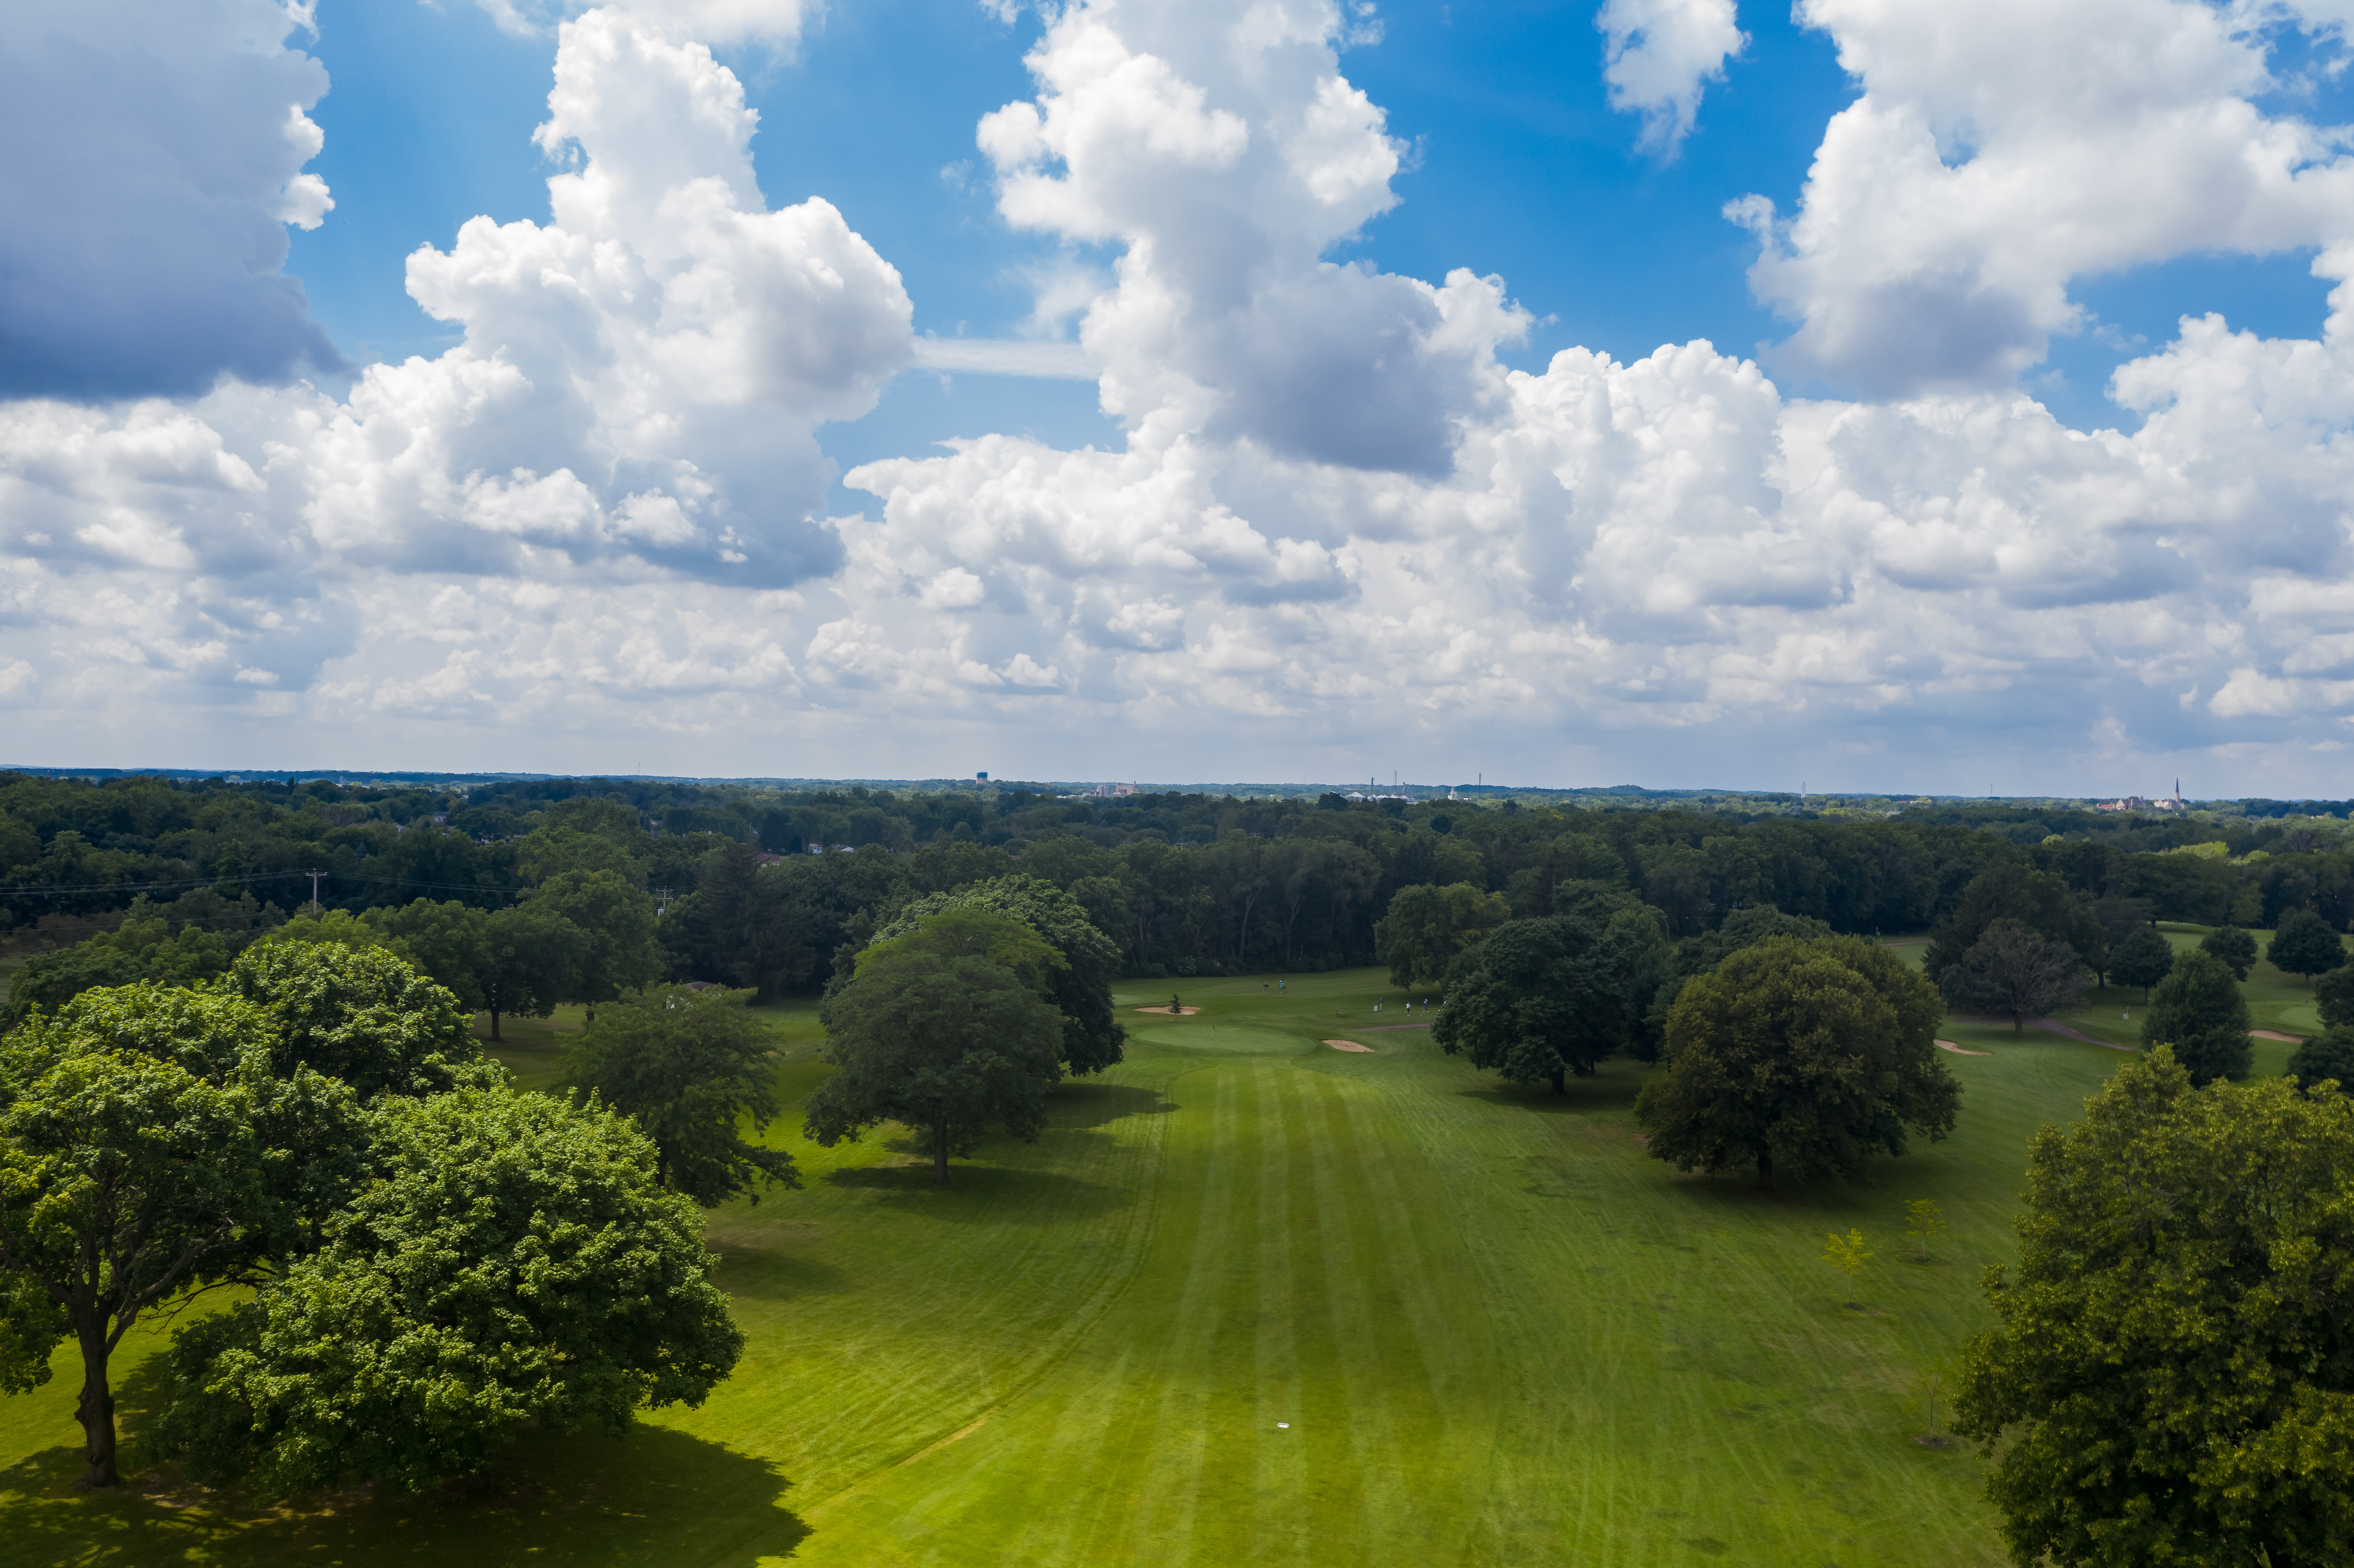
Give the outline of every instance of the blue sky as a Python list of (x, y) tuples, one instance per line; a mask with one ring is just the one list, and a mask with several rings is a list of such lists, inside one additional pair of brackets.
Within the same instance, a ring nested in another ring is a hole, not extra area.
[(2338, 0), (2225, 13), (2189, 0), (2004, 0), (1965, 13), (1908, 0), (1619, 0), (1577, 5), (1076, 4), (1055, 10), (953, 0), (636, 0), (607, 6), (321, 0), (307, 26), (266, 0), (37, 5), (0, 28), (0, 93), (36, 157), (0, 187), (17, 221), (0, 397), (0, 699), (46, 761), (260, 764), (292, 743), (495, 767), (519, 738), (564, 767), (618, 767), (640, 745), (715, 772), (956, 772), (983, 750), (1006, 772), (1299, 777), (1469, 764), (1539, 782), (1750, 783), (2116, 790), (2257, 772), (2297, 791), (2326, 788), (2354, 708), (2354, 607), (2343, 505), (2354, 385), (2325, 329), (2334, 283), (2354, 269), (2353, 111)]

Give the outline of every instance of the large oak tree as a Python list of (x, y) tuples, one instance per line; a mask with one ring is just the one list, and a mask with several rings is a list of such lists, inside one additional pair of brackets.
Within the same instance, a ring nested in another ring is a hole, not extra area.
[(741, 1123), (759, 1133), (781, 1109), (776, 1091), (777, 1059), (771, 1030), (746, 1009), (752, 991), (663, 985), (603, 1011), (565, 1054), (564, 1076), (567, 1086), (631, 1118), (654, 1145), (658, 1181), (706, 1208), (771, 1185), (800, 1185), (790, 1154), (745, 1140)]
[(1638, 1044), (1645, 1009), (1665, 967), (1666, 941), (1648, 911), (1625, 908), (1604, 923), (1579, 915), (1508, 921), (1455, 959), (1447, 974), (1446, 1000), (1432, 1033), (1446, 1053), (1468, 1054), (1473, 1065), (1523, 1085), (1549, 1084), (1555, 1093), (1565, 1092), (1567, 1076), (1591, 1075), (1602, 1061)]
[(1986, 1445), (1988, 1489), (2015, 1560), (2081, 1568), (2137, 1568), (2152, 1563), (2340, 1564), (2354, 1554), (2354, 1099), (2303, 1097), (2288, 1080), (2199, 1089), (2164, 1048), (2121, 1067), (2077, 1125), (2044, 1128), (2032, 1139), (2018, 1264), (1990, 1268), (1986, 1286), (1999, 1325), (1971, 1341), (1963, 1354), (1955, 1427)]
[(1668, 1017), (1664, 1074), (1646, 1085), (1636, 1105), (1652, 1155), (1681, 1169), (1711, 1172), (1754, 1164), (1761, 1189), (1772, 1189), (1776, 1171), (1797, 1177), (1854, 1177), (1872, 1153), (1903, 1154), (1913, 1133), (1939, 1140), (1954, 1127), (1960, 1091), (1934, 1050), (1934, 1030), (1946, 1010), (1934, 987), (1888, 949), (1859, 938), (1771, 939), (1735, 953), (1687, 984)]
[(1066, 1020), (1045, 998), (1061, 957), (1026, 926), (1007, 916), (970, 907), (932, 914), (913, 929), (860, 952), (853, 975), (823, 1001), (820, 1015), (828, 1033), (827, 1057), (839, 1069), (810, 1097), (805, 1134), (826, 1148), (885, 1120), (907, 1126), (925, 1141), (937, 1181), (945, 1183), (950, 1157), (969, 1152), (992, 1126), (1018, 1139), (1035, 1139), (1045, 1125), (1047, 1096), (1059, 1075)]
[(370, 1480), (414, 1491), (478, 1471), (526, 1424), (560, 1433), (592, 1422), (618, 1436), (642, 1408), (698, 1404), (733, 1368), (744, 1343), (715, 1284), (695, 1204), (655, 1181), (653, 1150), (616, 1113), (484, 1083), (419, 1099), (381, 1098), (372, 1109), (371, 1180), (335, 1219), (325, 1243), (246, 1304), (182, 1330), (170, 1354), (180, 1391), (160, 1421), (155, 1444), (202, 1480), (249, 1482), (264, 1497)]

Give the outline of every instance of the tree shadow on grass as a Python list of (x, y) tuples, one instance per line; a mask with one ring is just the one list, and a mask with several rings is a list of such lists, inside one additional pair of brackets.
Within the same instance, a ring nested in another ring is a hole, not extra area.
[[(829, 1186), (868, 1192), (892, 1207), (947, 1221), (992, 1224), (1051, 1224), (1108, 1213), (1133, 1203), (1134, 1193), (1046, 1170), (951, 1160), (947, 1184), (936, 1184), (928, 1158), (917, 1162), (839, 1169), (825, 1176)], [(919, 1156), (923, 1153), (913, 1139), (896, 1139), (885, 1146), (902, 1155)]]
[(1518, 1085), (1483, 1075), (1476, 1081), (1457, 1091), (1460, 1096), (1502, 1109), (1549, 1114), (1585, 1113), (1630, 1110), (1642, 1086), (1640, 1078), (1604, 1071), (1591, 1077), (1567, 1079), (1566, 1093), (1555, 1094), (1548, 1085)]
[(814, 1258), (777, 1248), (758, 1247), (724, 1242), (707, 1242), (722, 1258), (714, 1281), (730, 1295), (773, 1301), (836, 1294), (854, 1288), (854, 1280), (844, 1270)]
[(790, 1554), (811, 1531), (781, 1501), (789, 1483), (773, 1464), (669, 1427), (646, 1425), (618, 1442), (594, 1432), (558, 1436), (526, 1430), (478, 1478), (419, 1496), (369, 1488), (266, 1510), (240, 1499), (180, 1485), (169, 1467), (134, 1472), (122, 1489), (102, 1492), (80, 1490), (79, 1446), (43, 1450), (0, 1471), (0, 1563), (104, 1565), (191, 1562), (314, 1561), (355, 1567), (432, 1561), (474, 1564), (532, 1562), (573, 1564), (685, 1563), (736, 1568)]
[(1130, 1116), (1168, 1114), (1176, 1108), (1160, 1090), (1129, 1085), (1066, 1080), (1056, 1086), (1051, 1104), (1051, 1125), (1056, 1129), (1080, 1129), (1097, 1128)]

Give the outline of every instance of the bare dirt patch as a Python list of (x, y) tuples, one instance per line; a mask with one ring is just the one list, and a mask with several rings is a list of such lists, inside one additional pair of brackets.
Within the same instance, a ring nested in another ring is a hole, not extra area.
[(1372, 1053), (1373, 1048), (1353, 1041), (1340, 1039), (1331, 1039), (1320, 1042), (1327, 1046), (1340, 1051), (1362, 1053)]
[(1955, 1043), (1938, 1038), (1934, 1043), (1937, 1048), (1957, 1054), (1967, 1056), (1988, 1056), (1993, 1054), (1989, 1052), (1967, 1050)]

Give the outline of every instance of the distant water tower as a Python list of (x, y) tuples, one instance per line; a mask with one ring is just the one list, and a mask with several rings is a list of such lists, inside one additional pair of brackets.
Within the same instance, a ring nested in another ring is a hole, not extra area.
[(985, 771), (978, 771), (974, 776), (977, 782), (987, 782), (990, 775)]

